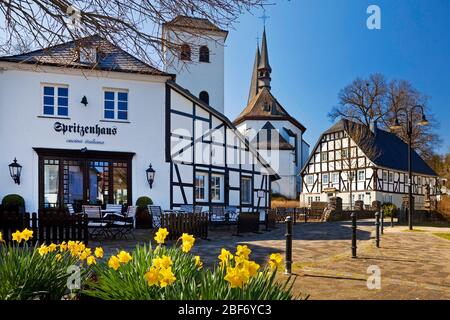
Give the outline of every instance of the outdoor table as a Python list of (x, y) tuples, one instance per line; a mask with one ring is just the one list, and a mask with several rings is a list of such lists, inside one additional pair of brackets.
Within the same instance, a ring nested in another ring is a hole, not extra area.
[(122, 218), (125, 216), (121, 212), (117, 210), (107, 209), (103, 209), (102, 208), (101, 213), (104, 219), (105, 218), (109, 216), (117, 216)]

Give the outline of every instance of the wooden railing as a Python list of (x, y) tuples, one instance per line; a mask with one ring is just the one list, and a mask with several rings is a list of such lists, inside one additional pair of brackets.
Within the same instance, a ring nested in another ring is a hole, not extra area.
[(172, 213), (166, 213), (161, 215), (160, 224), (161, 222), (161, 228), (167, 228), (169, 233), (168, 238), (170, 240), (177, 240), (181, 237), (183, 233), (187, 233), (192, 235), (197, 238), (206, 239), (208, 238), (208, 225), (209, 219), (208, 214), (204, 213), (194, 213), (184, 214), (180, 213), (176, 214)]
[(33, 237), (29, 243), (34, 246), (37, 243), (41, 244), (60, 243), (64, 241), (82, 241), (87, 245), (89, 236), (88, 227), (88, 218), (85, 214), (71, 215), (65, 212), (53, 212), (29, 213), (0, 212), (0, 230), (6, 243), (11, 243), (12, 239), (12, 234), (17, 231), (21, 231), (26, 228), (33, 231)]

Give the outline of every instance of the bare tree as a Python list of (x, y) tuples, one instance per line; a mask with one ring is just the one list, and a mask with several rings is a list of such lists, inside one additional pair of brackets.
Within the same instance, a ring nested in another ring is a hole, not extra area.
[[(265, 5), (265, 0), (154, 0), (75, 0), (71, 1), (61, 0), (0, 0), (0, 50), (7, 54), (26, 48), (32, 44), (34, 48), (45, 48), (60, 43), (77, 39), (96, 34), (145, 61), (155, 66), (159, 66), (163, 57), (161, 26), (179, 15), (200, 17), (207, 19), (217, 26), (230, 29), (241, 13)], [(165, 47), (173, 51), (178, 50), (179, 44), (164, 42)]]
[[(333, 121), (339, 118), (347, 119), (362, 124), (369, 127), (372, 122), (377, 120), (381, 128), (388, 129), (395, 119), (397, 110), (401, 108), (410, 108), (419, 104), (424, 106), (426, 113), (431, 125), (427, 127), (423, 127), (415, 126), (413, 132), (413, 147), (423, 158), (428, 159), (432, 154), (432, 150), (439, 145), (440, 141), (439, 137), (433, 132), (439, 125), (431, 113), (427, 103), (428, 99), (416, 89), (408, 81), (402, 80), (392, 80), (388, 83), (382, 74), (374, 74), (365, 79), (359, 78), (355, 79), (352, 83), (344, 88), (339, 94), (339, 102), (338, 106), (333, 107), (328, 117)], [(406, 126), (405, 129), (397, 133), (404, 141), (407, 141)], [(420, 120), (421, 115), (417, 112), (414, 116), (415, 120)], [(404, 120), (403, 115), (399, 115), (400, 121)]]
[(339, 118), (343, 118), (369, 126), (373, 120), (378, 120), (384, 117), (388, 111), (385, 102), (387, 87), (385, 77), (380, 74), (374, 74), (365, 79), (359, 78), (355, 79), (352, 83), (344, 88), (339, 94), (339, 105), (333, 108), (328, 117), (333, 121)]

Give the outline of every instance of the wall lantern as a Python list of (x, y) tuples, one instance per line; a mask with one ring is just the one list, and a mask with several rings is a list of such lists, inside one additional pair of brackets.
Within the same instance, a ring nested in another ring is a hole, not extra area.
[(85, 97), (84, 95), (81, 101), (81, 104), (85, 104), (83, 105), (87, 106), (88, 102), (86, 95)]
[(10, 175), (16, 184), (20, 185), (20, 179), (22, 168), (22, 167), (17, 161), (15, 157), (13, 164), (12, 162), (9, 166)]
[(155, 170), (153, 169), (151, 163), (146, 171), (147, 180), (149, 184), (149, 185), (151, 189), (154, 181), (155, 174)]

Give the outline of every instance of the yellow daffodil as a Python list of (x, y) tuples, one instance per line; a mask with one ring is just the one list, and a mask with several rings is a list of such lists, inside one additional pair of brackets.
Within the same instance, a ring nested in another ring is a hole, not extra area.
[(229, 283), (232, 288), (242, 288), (249, 280), (250, 276), (248, 270), (245, 268), (238, 268), (228, 267), (226, 276), (223, 278)]
[(48, 252), (52, 252), (56, 251), (57, 247), (57, 245), (53, 243), (51, 243), (48, 247)]
[(89, 265), (96, 264), (96, 258), (93, 256), (89, 256), (87, 259), (87, 264)]
[(47, 247), (47, 246), (43, 244), (43, 245), (40, 246), (38, 250), (38, 253), (42, 256), (43, 256), (49, 253), (49, 247)]
[(6, 241), (3, 240), (3, 236), (1, 231), (0, 234), (0, 243), (4, 243)]
[(119, 258), (120, 263), (126, 264), (127, 263), (131, 260), (132, 260), (132, 256), (127, 252), (125, 251), (121, 251), (117, 256), (118, 260)]
[(218, 257), (220, 261), (220, 266), (223, 267), (228, 264), (228, 261), (232, 259), (233, 259), (233, 255), (227, 250), (223, 248), (221, 249), (221, 253)]
[(91, 257), (91, 250), (88, 248), (84, 250), (80, 253), (79, 258), (82, 261), (86, 260), (90, 255)]
[(67, 246), (68, 247), (66, 242), (65, 241), (63, 242), (59, 245), (60, 249), (60, 252), (65, 252), (67, 250)]
[(246, 265), (245, 263), (245, 268), (246, 268), (248, 272), (250, 277), (252, 277), (256, 275), (258, 270), (260, 267), (260, 265), (253, 261), (247, 261)]
[(27, 229), (27, 228), (22, 231), (22, 239), (26, 241), (27, 241), (33, 237), (33, 231), (29, 230), (30, 229)]
[(180, 238), (182, 241), (182, 251), (186, 253), (188, 253), (192, 248), (195, 242), (195, 240), (194, 236), (190, 235), (184, 232)]
[(269, 258), (269, 265), (272, 270), (274, 270), (281, 266), (283, 261), (282, 257), (280, 253), (273, 253), (275, 254), (271, 254)]
[(163, 257), (154, 258), (153, 261), (153, 266), (155, 266), (157, 268), (167, 268), (171, 267), (173, 263), (170, 257), (165, 255), (161, 256)]
[(176, 281), (176, 278), (173, 273), (171, 267), (167, 268), (161, 268), (159, 272), (160, 274), (160, 287), (163, 288), (171, 284)]
[(164, 244), (165, 240), (169, 233), (166, 228), (159, 228), (159, 229), (155, 234), (155, 238), (154, 236), (155, 241), (159, 244)]
[(236, 255), (245, 259), (248, 259), (251, 252), (247, 245), (238, 245), (237, 248)]
[(117, 271), (120, 266), (120, 262), (118, 258), (116, 256), (112, 256), (109, 260), (108, 262), (108, 266), (112, 268), (116, 271)]
[(58, 263), (61, 259), (62, 261), (62, 255), (58, 253), (58, 254), (55, 255), (55, 259)]
[(144, 276), (149, 286), (157, 285), (159, 282), (159, 270), (155, 267), (151, 267), (150, 269)]
[(199, 270), (203, 268), (203, 263), (200, 258), (200, 256), (196, 256), (194, 257), (195, 263), (195, 265), (197, 268)]
[(94, 253), (96, 257), (101, 259), (102, 257), (103, 259), (104, 253), (104, 252), (102, 248), (101, 247), (97, 247), (94, 252)]
[(23, 239), (22, 237), (22, 233), (21, 232), (17, 230), (16, 232), (12, 234), (12, 240), (17, 242), (20, 243)]

